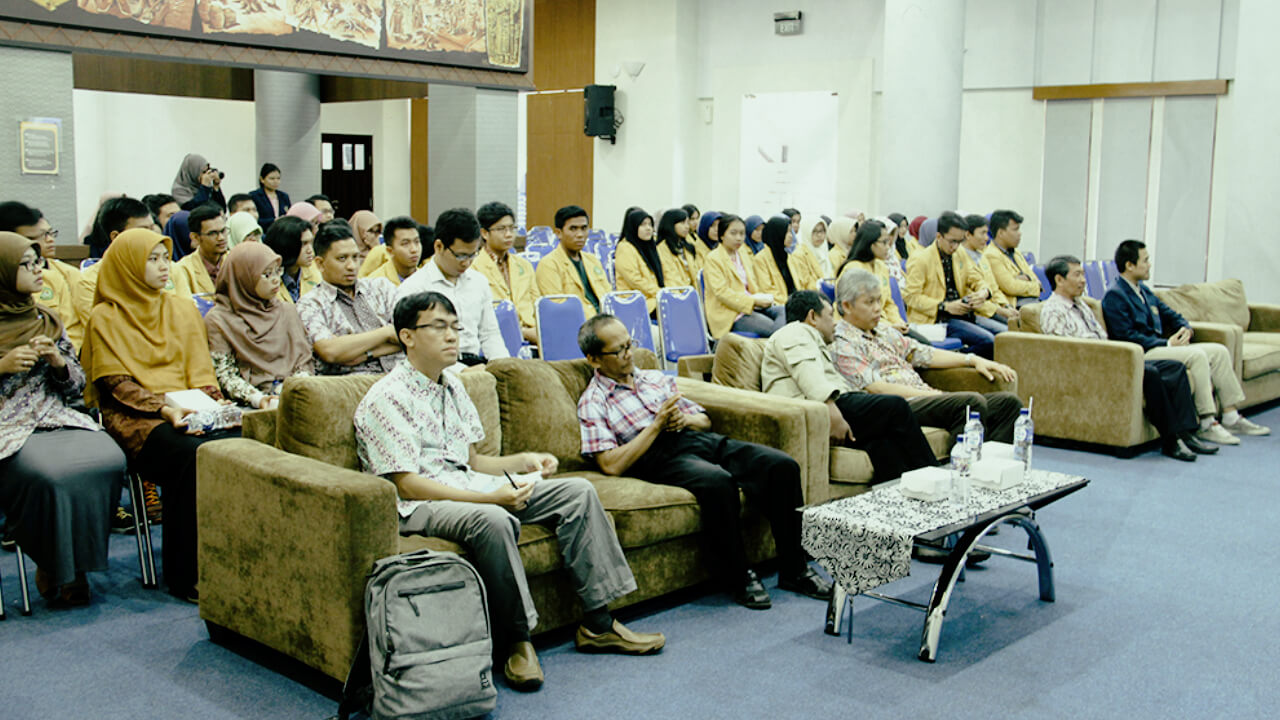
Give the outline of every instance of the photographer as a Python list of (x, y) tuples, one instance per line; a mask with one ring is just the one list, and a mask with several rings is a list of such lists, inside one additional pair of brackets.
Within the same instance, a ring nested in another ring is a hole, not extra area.
[(226, 202), (220, 186), (225, 174), (210, 165), (202, 155), (192, 153), (185, 156), (173, 184), (171, 193), (184, 210), (190, 210), (206, 203), (213, 203), (226, 211)]

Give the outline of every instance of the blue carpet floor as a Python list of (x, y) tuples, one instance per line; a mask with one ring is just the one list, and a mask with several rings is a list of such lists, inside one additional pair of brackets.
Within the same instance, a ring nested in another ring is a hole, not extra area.
[[(669, 644), (660, 656), (641, 658), (579, 655), (565, 633), (539, 638), (547, 686), (526, 696), (501, 689), (496, 717), (618, 718), (899, 717), (1173, 718), (1274, 717), (1280, 707), (1280, 619), (1273, 611), (1280, 592), (1277, 545), (1268, 539), (1280, 504), (1280, 408), (1253, 417), (1278, 431), (1187, 465), (1151, 453), (1129, 460), (1076, 451), (1037, 447), (1036, 466), (1091, 477), (1091, 486), (1038, 513), (1056, 563), (1057, 603), (1039, 602), (1033, 565), (992, 559), (986, 569), (970, 571), (951, 603), (936, 665), (915, 660), (923, 614), (861, 598), (854, 604), (852, 644), (822, 633), (823, 603), (775, 590), (773, 610), (758, 613), (733, 605), (723, 595), (691, 592), (626, 619), (636, 629), (665, 631)], [(329, 718), (336, 708), (297, 667), (261, 650), (212, 644), (194, 606), (140, 588), (133, 537), (113, 536), (110, 572), (90, 576), (96, 603), (85, 609), (50, 612), (38, 598), (31, 618), (18, 615), (18, 586), (12, 554), (0, 555), (7, 620), (0, 624), (0, 718)], [(937, 570), (917, 563), (911, 576), (884, 588), (885, 592), (925, 602)], [(1019, 548), (1023, 535), (1007, 527), (994, 543)]]

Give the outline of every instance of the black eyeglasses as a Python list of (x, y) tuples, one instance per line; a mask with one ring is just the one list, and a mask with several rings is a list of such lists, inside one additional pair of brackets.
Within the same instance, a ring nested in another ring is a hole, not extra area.
[(33, 259), (19, 262), (17, 267), (25, 268), (33, 274), (42, 267), (42, 259), (38, 257)]
[(613, 351), (602, 351), (597, 354), (601, 356), (611, 355), (620, 356), (631, 352), (633, 348), (633, 341), (629, 341), (618, 349)]
[(450, 323), (442, 320), (437, 320), (430, 322), (416, 325), (409, 328), (411, 330), (426, 328), (436, 332), (443, 332), (448, 329), (452, 329), (456, 333), (461, 333), (463, 328), (461, 324), (457, 322)]
[(461, 254), (455, 251), (450, 246), (446, 248), (459, 262), (464, 262), (472, 260), (478, 256), (480, 251), (467, 254)]

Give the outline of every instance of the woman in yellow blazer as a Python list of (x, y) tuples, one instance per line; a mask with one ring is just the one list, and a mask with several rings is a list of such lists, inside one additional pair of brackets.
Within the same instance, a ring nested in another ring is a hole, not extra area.
[(820, 218), (815, 221), (802, 220), (800, 238), (794, 241), (794, 245), (790, 251), (793, 267), (793, 273), (798, 289), (817, 289), (820, 280), (826, 278), (836, 278), (835, 268), (828, 268), (829, 262), (826, 240), (828, 223)]
[(281, 285), (276, 296), (282, 301), (292, 304), (322, 283), (321, 273), (314, 263), (313, 241), (314, 233), (310, 222), (299, 217), (286, 215), (273, 221), (261, 241), (281, 256), (283, 272)]
[(856, 226), (856, 221), (847, 217), (840, 217), (834, 219), (827, 229), (827, 241), (832, 245), (827, 252), (828, 262), (832, 270), (830, 277), (837, 277), (847, 258), (851, 247)]
[(777, 302), (785, 304), (787, 298), (796, 290), (813, 289), (805, 286), (806, 271), (801, 265), (797, 255), (803, 257), (803, 253), (788, 254), (788, 247), (794, 247), (795, 240), (789, 229), (790, 220), (784, 215), (775, 215), (763, 224), (762, 243), (761, 251), (755, 253), (753, 259), (754, 268), (760, 292), (771, 294)]
[(761, 337), (768, 337), (785, 324), (784, 307), (776, 303), (774, 296), (761, 292), (754, 271), (751, 251), (745, 245), (745, 222), (736, 215), (726, 214), (717, 219), (717, 227), (720, 244), (708, 255), (703, 268), (706, 312), (709, 330), (713, 338), (718, 339), (732, 331), (749, 332)]
[(658, 290), (665, 286), (663, 269), (654, 238), (654, 225), (652, 216), (642, 209), (636, 209), (628, 214), (624, 222), (622, 236), (616, 248), (614, 264), (617, 291), (638, 291), (644, 295), (646, 306), (651, 317), (655, 317)]
[(886, 261), (888, 257), (888, 247), (891, 237), (890, 232), (878, 220), (867, 220), (858, 230), (854, 238), (850, 256), (840, 271), (841, 278), (852, 269), (861, 269), (870, 272), (881, 281), (882, 320), (901, 332), (906, 333), (909, 329), (907, 319), (902, 315), (892, 297), (890, 282), (891, 274)]
[(699, 266), (694, 256), (695, 250), (689, 242), (688, 212), (680, 208), (665, 211), (657, 228), (657, 250), (661, 265), (665, 287), (695, 287), (697, 273)]
[(696, 261), (699, 269), (704, 268), (708, 255), (719, 245), (719, 224), (718, 220), (722, 214), (714, 211), (708, 211), (700, 216), (697, 233), (690, 241), (694, 248)]

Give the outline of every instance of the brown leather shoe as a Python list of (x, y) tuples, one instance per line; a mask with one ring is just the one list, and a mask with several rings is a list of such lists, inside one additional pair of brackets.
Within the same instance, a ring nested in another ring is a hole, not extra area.
[(581, 652), (598, 653), (611, 653), (637, 655), (651, 654), (660, 651), (665, 645), (665, 636), (661, 633), (635, 633), (615, 619), (611, 628), (607, 633), (596, 634), (582, 626), (578, 628), (575, 640), (576, 649)]
[(534, 648), (530, 641), (523, 641), (513, 644), (503, 670), (504, 675), (508, 684), (512, 689), (525, 692), (535, 691), (541, 687), (544, 681), (544, 675)]

